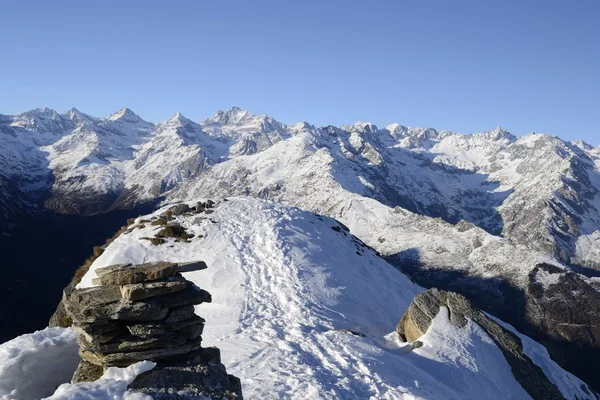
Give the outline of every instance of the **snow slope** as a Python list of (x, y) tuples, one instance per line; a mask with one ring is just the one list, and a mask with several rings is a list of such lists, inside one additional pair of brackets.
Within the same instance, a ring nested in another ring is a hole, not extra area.
[[(400, 342), (393, 329), (414, 297), (422, 289), (347, 232), (333, 219), (272, 202), (245, 198), (233, 198), (221, 203), (212, 214), (177, 217), (177, 221), (195, 236), (190, 243), (168, 241), (165, 245), (154, 246), (142, 237), (151, 237), (158, 228), (146, 223), (117, 238), (94, 263), (78, 286), (89, 287), (96, 268), (122, 262), (139, 263), (161, 260), (174, 261), (206, 260), (209, 269), (185, 274), (186, 278), (212, 293), (214, 302), (197, 306), (196, 312), (207, 320), (203, 337), (206, 345), (219, 346), (228, 372), (241, 377), (245, 398), (340, 399), (525, 399), (530, 398), (512, 376), (508, 364), (500, 351), (479, 327), (472, 323), (462, 330), (448, 323), (447, 314), (442, 311), (423, 339), (424, 347), (411, 351), (409, 345)], [(578, 379), (561, 370), (559, 376), (550, 376), (567, 398), (586, 398)], [(343, 329), (361, 332), (365, 337), (352, 335)], [(139, 217), (134, 226), (152, 217)]]

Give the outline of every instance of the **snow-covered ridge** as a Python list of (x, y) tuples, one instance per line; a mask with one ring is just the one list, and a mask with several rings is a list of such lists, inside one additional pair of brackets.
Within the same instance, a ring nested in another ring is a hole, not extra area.
[[(515, 379), (505, 358), (484, 331), (474, 322), (461, 329), (449, 323), (447, 313), (443, 308), (425, 335), (421, 337), (422, 347), (413, 349), (411, 344), (401, 343), (394, 330), (397, 322), (412, 300), (422, 289), (346, 231), (336, 220), (277, 203), (247, 198), (233, 198), (219, 203), (212, 214), (177, 215), (174, 221), (196, 236), (188, 243), (170, 240), (161, 245), (153, 245), (143, 237), (150, 237), (160, 228), (145, 222), (163, 213), (168, 207), (137, 219), (126, 233), (117, 238), (94, 263), (81, 282), (82, 287), (89, 286), (97, 268), (120, 262), (138, 263), (162, 260), (181, 261), (204, 259), (209, 266), (207, 270), (185, 273), (185, 277), (212, 294), (213, 303), (198, 306), (196, 312), (207, 320), (203, 335), (205, 346), (216, 345), (221, 349), (223, 361), (229, 371), (240, 377), (245, 398), (378, 399), (529, 399), (528, 395)], [(527, 342), (527, 354), (547, 372), (549, 378), (567, 399), (589, 398), (582, 388), (582, 382), (553, 363), (542, 346), (521, 335)], [(62, 392), (85, 394), (84, 388), (64, 386)], [(96, 385), (88, 390), (104, 390)], [(0, 383), (4, 376), (0, 366)]]

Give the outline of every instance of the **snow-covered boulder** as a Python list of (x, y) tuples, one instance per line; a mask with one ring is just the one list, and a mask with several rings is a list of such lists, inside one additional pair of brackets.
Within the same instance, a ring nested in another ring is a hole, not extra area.
[(468, 324), (477, 324), (501, 351), (509, 365), (514, 377), (533, 399), (547, 400), (554, 399), (559, 400), (570, 397), (595, 399), (597, 397), (591, 388), (584, 384), (578, 389), (575, 380), (570, 381), (574, 385), (562, 385), (562, 381), (553, 382), (552, 378), (546, 375), (543, 369), (533, 361), (526, 352), (523, 344), (519, 337), (473, 306), (471, 302), (463, 296), (459, 294), (436, 289), (431, 289), (417, 295), (395, 329), (404, 340), (414, 341), (422, 337), (429, 329), (441, 309), (446, 309), (449, 322), (459, 328), (464, 328)]

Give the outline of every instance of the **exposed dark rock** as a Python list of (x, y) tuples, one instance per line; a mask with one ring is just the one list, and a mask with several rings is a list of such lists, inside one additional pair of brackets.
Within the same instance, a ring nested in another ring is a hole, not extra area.
[(150, 223), (153, 226), (163, 226), (167, 224), (167, 222), (166, 218), (162, 218), (160, 217), (154, 220)]
[(169, 308), (187, 305), (197, 305), (203, 303), (212, 301), (211, 295), (206, 291), (199, 288), (194, 284), (190, 282), (186, 287), (186, 288), (180, 291), (162, 296), (158, 298), (147, 300), (149, 301), (156, 302), (164, 308)]
[(562, 395), (558, 389), (546, 376), (540, 367), (535, 364), (524, 352), (521, 341), (516, 335), (505, 329), (472, 305), (470, 301), (460, 294), (439, 290), (434, 288), (417, 295), (400, 321), (396, 330), (403, 339), (413, 342), (426, 332), (435, 316), (439, 313), (440, 307), (448, 308), (450, 322), (459, 327), (464, 327), (470, 319), (479, 325), (490, 337), (502, 352), (511, 368), (514, 377), (534, 400), (564, 399)]
[(94, 323), (73, 326), (73, 329), (85, 337), (87, 341), (98, 343), (107, 343), (126, 332), (123, 326), (119, 321), (101, 320)]
[(81, 348), (79, 353), (81, 357), (96, 365), (111, 366), (117, 366), (124, 367), (140, 361), (149, 360), (155, 361), (178, 355), (185, 355), (201, 348), (201, 342), (197, 340), (174, 347), (163, 347), (149, 350), (128, 352), (104, 354), (87, 350)]
[(179, 204), (169, 208), (169, 212), (170, 211), (172, 216), (177, 216), (182, 215), (189, 212), (192, 209), (186, 204)]
[(194, 315), (195, 310), (194, 305), (185, 305), (181, 306), (175, 307), (170, 308), (170, 310), (167, 316), (164, 321), (166, 323), (172, 323), (181, 321), (186, 320), (190, 318)]
[(365, 334), (362, 333), (354, 330), (346, 329), (338, 329), (338, 331), (345, 333), (351, 334), (352, 335), (361, 337), (365, 337)]
[(129, 390), (146, 394), (157, 400), (166, 399), (180, 399), (199, 398), (236, 400), (242, 399), (241, 384), (239, 379), (227, 373), (224, 366), (218, 363), (204, 363), (195, 365), (175, 366), (158, 366), (151, 370), (138, 376), (133, 383), (128, 386)]
[(165, 240), (161, 238), (155, 238), (157, 237), (152, 238), (148, 237), (141, 237), (140, 239), (144, 240), (148, 240), (153, 245), (161, 245), (165, 243)]
[(178, 263), (178, 269), (180, 273), (187, 272), (197, 271), (206, 269), (207, 267), (206, 263), (203, 261), (189, 261), (191, 262)]
[(186, 339), (194, 339), (200, 337), (202, 333), (205, 321), (204, 319), (196, 315), (192, 315), (191, 317), (185, 320), (168, 322), (166, 321), (159, 323), (144, 323), (129, 325), (126, 327), (130, 334), (142, 338), (162, 337), (169, 332), (177, 332)]
[(83, 336), (79, 336), (78, 343), (81, 350), (105, 354), (123, 353), (164, 348), (169, 348), (183, 345), (186, 341), (181, 333), (169, 332), (163, 335), (147, 338), (141, 338), (131, 335), (122, 335), (107, 343), (96, 343), (88, 341)]
[(177, 224), (170, 224), (167, 225), (157, 233), (156, 232), (156, 237), (161, 238), (173, 238), (178, 239), (184, 241), (190, 239), (195, 235), (188, 234), (186, 230), (181, 225)]

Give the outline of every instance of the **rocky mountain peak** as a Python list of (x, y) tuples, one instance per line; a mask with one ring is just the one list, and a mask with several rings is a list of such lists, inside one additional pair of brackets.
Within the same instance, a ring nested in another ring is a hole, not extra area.
[(78, 110), (78, 109), (74, 107), (62, 114), (63, 117), (76, 122), (81, 122), (90, 121), (94, 119), (90, 116)]
[(224, 111), (220, 110), (212, 117), (207, 120), (207, 121), (221, 125), (239, 125), (244, 122), (253, 117), (253, 115), (248, 110), (243, 110), (236, 106), (234, 106)]
[(43, 132), (62, 133), (62, 131), (65, 127), (65, 122), (61, 115), (54, 110), (49, 108), (38, 108), (18, 115), (13, 117), (11, 126), (27, 129), (36, 130)]
[(348, 132), (369, 133), (374, 133), (378, 131), (378, 130), (377, 126), (369, 122), (357, 121), (357, 122), (351, 125), (345, 125), (341, 126), (342, 129), (348, 131)]
[(135, 123), (144, 122), (141, 117), (128, 108), (122, 108), (122, 109), (108, 116), (106, 119), (110, 121), (118, 121), (122, 122)]
[(187, 118), (180, 113), (178, 111), (175, 115), (165, 122), (165, 124), (170, 125), (176, 125), (181, 126), (187, 124), (194, 124), (196, 123)]

